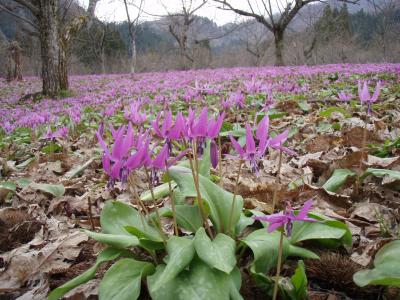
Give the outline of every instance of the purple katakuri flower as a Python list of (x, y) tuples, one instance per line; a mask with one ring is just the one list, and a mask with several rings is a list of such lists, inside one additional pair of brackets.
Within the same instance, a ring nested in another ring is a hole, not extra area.
[(344, 91), (338, 93), (338, 99), (344, 102), (348, 102), (349, 101), (353, 98), (353, 94), (351, 93), (347, 93)]
[(371, 96), (368, 89), (368, 81), (363, 81), (365, 82), (358, 81), (358, 90), (359, 98), (362, 104), (366, 103), (367, 105), (367, 113), (371, 115), (371, 107), (372, 103), (376, 102), (380, 94), (381, 84), (380, 80), (377, 82), (374, 93)]
[(318, 220), (308, 217), (308, 214), (313, 204), (312, 198), (304, 203), (303, 207), (302, 207), (296, 216), (293, 209), (289, 202), (284, 212), (270, 215), (266, 216), (254, 216), (253, 218), (260, 221), (269, 222), (268, 231), (270, 233), (279, 228), (285, 227), (286, 232), (287, 236), (291, 235), (293, 224), (293, 222), (297, 221), (312, 222), (317, 222)]

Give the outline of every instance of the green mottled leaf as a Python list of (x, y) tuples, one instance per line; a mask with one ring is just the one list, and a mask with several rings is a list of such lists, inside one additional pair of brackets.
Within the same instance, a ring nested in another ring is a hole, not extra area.
[(396, 240), (387, 244), (380, 249), (377, 253), (374, 260), (374, 268), (372, 269), (359, 271), (354, 274), (353, 279), (356, 284), (361, 287), (368, 285), (380, 285), (400, 287), (400, 262), (399, 258), (400, 248), (400, 240)]
[(168, 240), (167, 247), (167, 251), (168, 255), (166, 267), (163, 269), (162, 273), (158, 276), (156, 281), (152, 284), (151, 288), (154, 292), (174, 278), (183, 270), (190, 264), (194, 256), (195, 252), (193, 241), (187, 238), (173, 236)]
[(325, 183), (322, 187), (326, 190), (331, 192), (335, 192), (345, 184), (348, 179), (348, 178), (355, 177), (356, 173), (348, 169), (335, 169), (332, 175)]
[(99, 286), (99, 300), (112, 300), (116, 299), (121, 300), (133, 300), (138, 299), (140, 295), (141, 281), (142, 278), (154, 272), (154, 267), (151, 263), (139, 261), (129, 258), (124, 258), (115, 263), (105, 274)]
[(154, 300), (207, 300), (230, 300), (230, 292), (232, 285), (230, 276), (223, 272), (211, 268), (199, 259), (195, 259), (190, 266), (188, 270), (184, 270), (176, 277), (168, 282), (161, 288), (155, 291), (152, 287), (166, 267), (163, 265), (158, 266), (155, 274), (148, 277), (148, 284), (151, 298)]
[(50, 194), (56, 197), (60, 197), (60, 196), (64, 195), (65, 191), (65, 187), (61, 184), (53, 185), (55, 184), (49, 184), (35, 183), (31, 183), (30, 185), (33, 189), (42, 191), (43, 192)]
[(119, 249), (124, 249), (135, 246), (139, 245), (139, 240), (136, 236), (119, 234), (121, 235), (113, 234), (108, 234), (92, 232), (88, 230), (83, 230), (88, 236), (97, 241)]
[(118, 258), (122, 254), (122, 250), (115, 249), (111, 248), (107, 248), (100, 253), (97, 258), (95, 265), (90, 268), (78, 276), (69, 281), (57, 288), (52, 291), (48, 296), (48, 300), (55, 300), (59, 299), (69, 291), (76, 287), (89, 281), (94, 277), (99, 266), (103, 263)]
[[(203, 176), (199, 175), (200, 184), (200, 192), (203, 200), (205, 201), (210, 212), (210, 218), (218, 232), (223, 232), (227, 229), (229, 221), (229, 217), (233, 199), (233, 194), (226, 191)], [(171, 167), (169, 172), (171, 177), (178, 185), (181, 193), (186, 197), (196, 198), (197, 195), (191, 172), (189, 169), (182, 167)], [(236, 196), (235, 208), (232, 219), (232, 226), (235, 226), (239, 220), (243, 205), (243, 198), (240, 196)]]
[(217, 234), (217, 235), (213, 241), (208, 237), (203, 227), (200, 227), (196, 233), (194, 241), (194, 246), (199, 257), (206, 263), (211, 267), (219, 270), (224, 272), (228, 274), (232, 271), (236, 264), (235, 249), (236, 248), (235, 241), (227, 235), (221, 233)]

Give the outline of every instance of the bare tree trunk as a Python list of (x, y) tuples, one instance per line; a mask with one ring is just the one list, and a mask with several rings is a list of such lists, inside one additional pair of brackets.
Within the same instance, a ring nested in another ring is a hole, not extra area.
[(283, 53), (283, 47), (284, 49), (283, 40), (283, 31), (278, 30), (274, 32), (274, 36), (275, 52), (274, 50), (275, 56), (275, 66), (284, 66)]
[(58, 66), (59, 68), (59, 55), (57, 13), (57, 8), (58, 0), (40, 0), (39, 28), (41, 45), (42, 67), (43, 90), (43, 94), (50, 97), (54, 97), (58, 95), (60, 88)]
[(60, 89), (63, 90), (68, 90), (69, 86), (68, 75), (68, 62), (65, 44), (61, 43), (60, 42), (59, 53), (59, 71)]
[(13, 45), (13, 57), (15, 65), (14, 66), (14, 79), (21, 81), (22, 79), (21, 57), (21, 50), (22, 50), (17, 41), (16, 41), (12, 43)]
[(106, 74), (106, 67), (105, 65), (106, 61), (106, 57), (104, 47), (103, 47), (101, 51), (101, 55), (100, 53), (101, 59), (101, 70), (102, 74)]
[(130, 68), (130, 72), (131, 74), (135, 73), (137, 58), (136, 40), (136, 36), (134, 34), (131, 38), (131, 55)]

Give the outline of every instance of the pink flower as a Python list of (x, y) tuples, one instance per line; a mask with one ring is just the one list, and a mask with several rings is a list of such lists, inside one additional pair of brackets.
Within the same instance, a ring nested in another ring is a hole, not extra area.
[(380, 94), (381, 84), (380, 80), (377, 82), (375, 90), (372, 96), (370, 95), (368, 87), (368, 81), (363, 81), (365, 82), (358, 81), (358, 92), (360, 100), (362, 104), (367, 103), (367, 113), (370, 114), (371, 112), (371, 107), (372, 103), (376, 102)]
[(296, 216), (289, 202), (286, 209), (283, 213), (279, 213), (266, 216), (254, 216), (253, 218), (260, 221), (264, 221), (270, 223), (267, 229), (270, 233), (279, 228), (285, 227), (287, 235), (290, 236), (292, 231), (293, 223), (295, 221), (313, 222), (317, 222), (317, 220), (307, 216), (313, 204), (312, 199), (306, 201)]

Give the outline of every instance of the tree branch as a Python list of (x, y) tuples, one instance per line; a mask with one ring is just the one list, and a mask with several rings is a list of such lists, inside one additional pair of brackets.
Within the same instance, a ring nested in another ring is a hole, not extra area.
[(0, 10), (2, 10), (16, 18), (25, 22), (32, 26), (33, 28), (37, 30), (39, 29), (37, 25), (31, 21), (15, 13), (11, 10), (2, 4), (0, 4)]
[(30, 10), (32, 14), (36, 17), (40, 14), (40, 10), (39, 7), (34, 6), (33, 4), (25, 0), (14, 0), (14, 1), (23, 6), (29, 10)]

